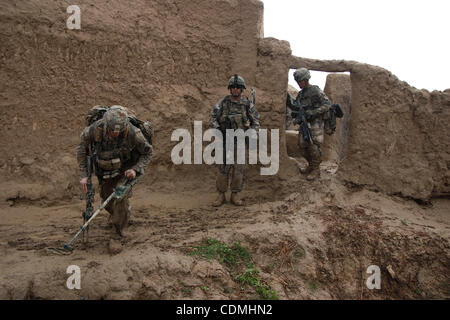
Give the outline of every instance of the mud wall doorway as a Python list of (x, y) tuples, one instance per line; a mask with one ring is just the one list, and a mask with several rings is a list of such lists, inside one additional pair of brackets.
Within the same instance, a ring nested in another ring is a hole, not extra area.
[[(335, 103), (339, 104), (344, 113), (344, 117), (337, 120), (337, 125), (335, 133), (331, 135), (324, 134), (324, 141), (322, 145), (322, 161), (328, 170), (336, 172), (340, 161), (344, 160), (351, 113), (351, 84), (349, 72), (341, 73), (330, 73), (310, 70), (311, 75), (310, 84), (319, 86), (329, 98), (332, 104)], [(285, 117), (285, 125), (286, 147), (288, 156), (306, 164), (306, 160), (299, 147), (298, 142), (298, 126), (293, 125), (293, 117), (290, 115), (291, 109), (286, 106)], [(289, 78), (287, 92), (294, 101), (297, 96), (300, 89), (293, 76), (295, 69), (289, 70)]]

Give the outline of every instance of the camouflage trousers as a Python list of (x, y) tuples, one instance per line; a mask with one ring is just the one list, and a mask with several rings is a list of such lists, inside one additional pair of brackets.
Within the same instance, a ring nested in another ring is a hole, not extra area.
[(299, 146), (301, 150), (309, 164), (309, 169), (318, 169), (321, 162), (321, 147), (324, 140), (324, 122), (320, 120), (316, 121), (310, 122), (310, 127), (313, 141), (312, 145), (309, 141), (304, 140), (301, 134), (299, 134)]
[(242, 190), (244, 178), (245, 168), (246, 164), (239, 164), (227, 165), (223, 164), (218, 166), (219, 172), (216, 181), (216, 185), (217, 191), (223, 193), (227, 192), (229, 184), (229, 177), (231, 171), (231, 184), (230, 186), (231, 192), (241, 192)]
[[(130, 190), (128, 194), (118, 201), (117, 199), (111, 200), (105, 208), (109, 212), (111, 216), (111, 221), (115, 228), (118, 233), (123, 231), (123, 229), (127, 227), (129, 218), (131, 213), (131, 207), (129, 203), (129, 199), (132, 195), (132, 190)], [(103, 202), (114, 192), (114, 188), (123, 180), (123, 176), (119, 176), (111, 179), (106, 179), (99, 181), (100, 189), (100, 195)]]
[[(223, 148), (224, 152), (223, 164), (218, 164), (217, 166), (219, 171), (216, 180), (216, 188), (218, 192), (224, 193), (228, 191), (228, 187), (230, 186), (231, 192), (241, 192), (243, 187), (245, 168), (248, 161), (248, 151), (240, 150), (241, 152), (245, 152), (246, 156), (246, 162), (243, 164), (238, 164), (238, 152), (239, 152), (237, 144), (234, 145), (234, 150), (233, 155), (234, 163), (230, 164), (226, 164), (227, 162), (226, 147), (226, 141), (224, 140)], [(248, 150), (248, 146), (246, 142), (245, 149)], [(230, 173), (231, 175), (231, 184), (230, 181)]]

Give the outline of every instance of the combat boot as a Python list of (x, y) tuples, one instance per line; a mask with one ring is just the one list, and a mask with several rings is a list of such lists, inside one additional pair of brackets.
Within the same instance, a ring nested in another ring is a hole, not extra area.
[(311, 169), (309, 175), (305, 178), (309, 181), (318, 180), (320, 179), (320, 169), (317, 167)]
[(231, 195), (230, 202), (237, 206), (243, 206), (243, 201), (239, 199), (239, 196), (237, 192), (233, 192)]
[(298, 164), (298, 168), (301, 174), (309, 174), (311, 171), (311, 167), (308, 165), (307, 167), (303, 167), (299, 165)]
[(225, 193), (221, 192), (219, 192), (219, 194), (216, 200), (214, 201), (213, 206), (218, 207), (225, 203), (226, 201)]
[(114, 255), (120, 253), (123, 249), (123, 247), (120, 240), (116, 239), (110, 239), (108, 246), (108, 250), (110, 254)]
[(121, 238), (127, 237), (126, 236), (126, 234), (123, 227), (122, 229), (121, 226), (117, 224), (114, 224), (114, 229), (115, 227), (116, 235)]

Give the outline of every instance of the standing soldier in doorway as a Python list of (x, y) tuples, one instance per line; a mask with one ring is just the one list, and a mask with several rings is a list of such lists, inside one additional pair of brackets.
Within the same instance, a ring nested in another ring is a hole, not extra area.
[(321, 146), (324, 140), (324, 121), (328, 114), (331, 104), (330, 100), (318, 86), (309, 84), (309, 79), (311, 78), (309, 70), (301, 68), (294, 71), (294, 77), (301, 90), (295, 99), (294, 106), (297, 110), (294, 114), (298, 115), (293, 124), (299, 124), (301, 121), (299, 114), (304, 114), (307, 124), (311, 132), (311, 137), (310, 141), (306, 141), (302, 134), (299, 134), (299, 145), (303, 152), (309, 164), (307, 168), (300, 170), (304, 174), (308, 174), (307, 180), (311, 181), (320, 178), (320, 166), (322, 154), (321, 150)]

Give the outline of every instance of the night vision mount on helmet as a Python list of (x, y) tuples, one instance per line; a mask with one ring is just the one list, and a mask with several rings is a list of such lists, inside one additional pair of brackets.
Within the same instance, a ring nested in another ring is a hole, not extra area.
[(245, 83), (244, 79), (240, 76), (236, 74), (230, 78), (228, 84), (228, 89), (235, 86), (242, 89), (246, 89)]

